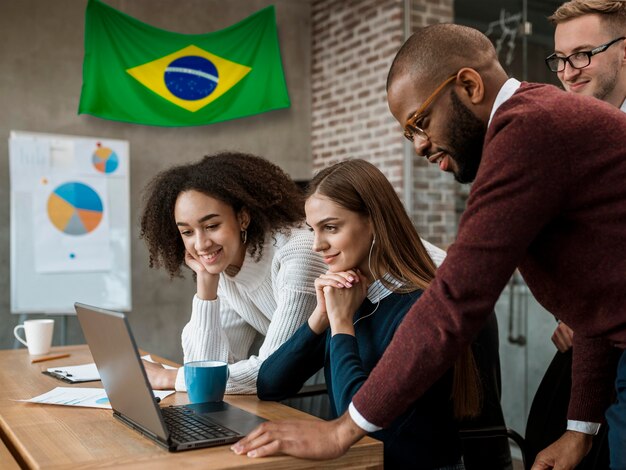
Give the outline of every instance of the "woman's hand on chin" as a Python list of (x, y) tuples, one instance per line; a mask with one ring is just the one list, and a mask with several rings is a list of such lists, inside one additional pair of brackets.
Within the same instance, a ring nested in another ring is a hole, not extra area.
[(355, 313), (363, 302), (367, 294), (367, 283), (365, 278), (356, 270), (352, 270), (344, 273), (335, 273), (335, 275), (339, 275), (348, 280), (350, 285), (345, 287), (333, 286), (331, 285), (324, 287), (324, 293), (331, 330), (333, 335), (340, 333), (354, 335), (354, 331), (353, 322)]
[(185, 264), (198, 275), (202, 275), (202, 274), (207, 272), (200, 260), (189, 252), (190, 251), (185, 251)]
[(200, 260), (188, 251), (185, 251), (185, 262), (187, 266), (195, 272), (197, 285), (197, 297), (203, 300), (215, 300), (217, 297), (217, 290), (219, 282), (219, 274), (213, 274), (208, 272)]
[(357, 274), (357, 268), (345, 271), (335, 272), (328, 271), (316, 280), (316, 289), (318, 286), (318, 280), (322, 288), (327, 285), (332, 287), (341, 288), (351, 288), (352, 286), (361, 282), (361, 277)]

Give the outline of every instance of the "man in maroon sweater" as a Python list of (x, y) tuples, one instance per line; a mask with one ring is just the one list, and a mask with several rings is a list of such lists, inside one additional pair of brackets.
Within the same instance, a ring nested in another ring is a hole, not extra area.
[[(592, 98), (568, 94), (550, 85), (528, 84), (508, 79), (489, 40), (475, 29), (443, 23), (418, 30), (400, 49), (391, 68), (387, 85), (390, 110), (414, 145), (416, 152), (463, 182), (474, 181), (457, 237), (433, 282), (408, 313), (383, 357), (353, 400), (348, 413), (333, 422), (265, 423), (232, 448), (235, 452), (257, 457), (279, 452), (310, 458), (337, 457), (363, 435), (388, 425), (452, 365), (456, 357), (480, 329), (514, 270), (518, 267), (536, 298), (546, 309), (569, 324), (575, 330), (572, 392), (568, 417), (574, 427), (537, 456), (533, 469), (572, 469), (590, 449), (591, 435), (612, 400), (612, 386), (618, 361), (622, 357), (619, 373), (626, 377), (626, 279), (626, 116), (614, 107)], [(623, 423), (621, 447), (626, 448)], [(620, 426), (616, 419), (610, 425)]]

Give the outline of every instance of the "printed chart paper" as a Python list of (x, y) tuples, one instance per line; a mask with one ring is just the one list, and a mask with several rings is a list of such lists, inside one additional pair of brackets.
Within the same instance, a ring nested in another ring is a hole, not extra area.
[[(24, 402), (57, 405), (112, 409), (105, 390), (100, 388), (57, 387), (55, 389), (30, 399), (20, 400), (15, 400)], [(154, 396), (162, 400), (176, 391), (173, 390), (153, 390)]]
[(67, 179), (56, 177), (41, 178), (34, 195), (33, 208), (33, 226), (38, 228), (34, 233), (35, 255), (35, 268), (37, 273), (65, 272), (106, 271), (111, 270), (111, 254), (109, 227), (107, 186), (102, 178), (86, 177)]

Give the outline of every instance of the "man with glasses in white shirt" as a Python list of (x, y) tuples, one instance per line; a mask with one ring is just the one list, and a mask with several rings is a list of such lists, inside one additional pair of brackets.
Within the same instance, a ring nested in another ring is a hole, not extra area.
[[(555, 52), (546, 58), (547, 67), (557, 75), (566, 91), (592, 96), (616, 106), (626, 113), (626, 1), (622, 0), (613, 1), (599, 0), (572, 0), (563, 4), (548, 18), (555, 27)], [(566, 352), (571, 348), (573, 331), (564, 323), (560, 321), (552, 337), (553, 342), (559, 351)], [(606, 40), (614, 35), (616, 39)]]
[(549, 19), (555, 26), (555, 52), (545, 59), (551, 71), (555, 72), (566, 90), (572, 92), (595, 97), (621, 109), (626, 112), (626, 2), (622, 0), (611, 1), (603, 0), (573, 0), (561, 5)]

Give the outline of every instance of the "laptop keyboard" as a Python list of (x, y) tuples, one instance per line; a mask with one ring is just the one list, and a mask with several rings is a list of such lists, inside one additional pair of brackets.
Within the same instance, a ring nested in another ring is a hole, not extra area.
[(188, 409), (183, 407), (167, 407), (161, 409), (165, 423), (169, 430), (172, 438), (180, 442), (189, 442), (201, 440), (227, 438), (237, 436), (237, 433), (205, 418), (199, 416)]

